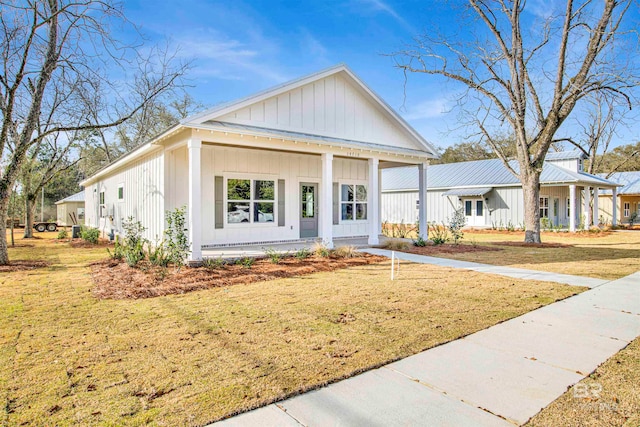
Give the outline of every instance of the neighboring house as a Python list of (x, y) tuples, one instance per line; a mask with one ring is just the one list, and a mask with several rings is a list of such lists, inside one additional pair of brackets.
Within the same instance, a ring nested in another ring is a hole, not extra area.
[[(640, 171), (634, 171), (630, 172), (617, 172), (611, 175), (608, 179), (621, 185), (617, 192), (616, 204), (617, 218), (617, 223), (629, 223), (634, 211), (636, 215), (635, 223), (640, 223)], [(600, 189), (600, 194), (599, 215), (604, 221), (611, 222), (613, 214), (612, 194), (611, 190)]]
[[(500, 159), (491, 159), (429, 166), (427, 176), (427, 217), (430, 222), (446, 222), (460, 207), (464, 210), (467, 226), (474, 227), (508, 226), (521, 227), (524, 223), (524, 203), (521, 183), (505, 166)], [(583, 154), (577, 151), (548, 153), (541, 173), (540, 216), (548, 220), (550, 225), (567, 227), (574, 231), (581, 222), (590, 223), (590, 210), (584, 207), (591, 204), (591, 197), (585, 197), (584, 188), (616, 188), (615, 183), (582, 171)], [(418, 199), (418, 175), (415, 170), (407, 168), (383, 170), (382, 187), (382, 219), (391, 223), (411, 223), (416, 221), (417, 210), (420, 206)], [(511, 160), (510, 165), (514, 170), (519, 171), (517, 162)], [(593, 197), (593, 205), (598, 206), (598, 196)]]
[(411, 165), (424, 172), (429, 159), (437, 157), (436, 150), (365, 84), (347, 66), (339, 65), (276, 87), (238, 101), (219, 106), (188, 118), (109, 165), (81, 183), (85, 188), (88, 225), (99, 228), (105, 233), (122, 233), (122, 222), (130, 216), (147, 228), (144, 236), (150, 239), (162, 238), (165, 225), (165, 212), (180, 206), (187, 206), (189, 239), (192, 245), (191, 260), (201, 259), (201, 247), (253, 243), (261, 244), (318, 238), (331, 247), (334, 237), (368, 236), (369, 243), (377, 243), (380, 231), (379, 208), (379, 171), (385, 168)]
[[(55, 202), (57, 210), (57, 224), (60, 226), (69, 226), (78, 224), (80, 225), (84, 224), (85, 214), (85, 192), (81, 191), (59, 201)], [(75, 218), (76, 224), (73, 223)]]

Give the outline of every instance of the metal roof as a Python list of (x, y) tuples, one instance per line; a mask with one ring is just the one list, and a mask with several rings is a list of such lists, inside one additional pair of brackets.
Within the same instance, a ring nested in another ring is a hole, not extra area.
[[(427, 173), (427, 188), (432, 189), (440, 189), (511, 186), (521, 186), (520, 182), (505, 166), (500, 159), (491, 159), (429, 166)], [(616, 183), (599, 177), (582, 172), (574, 172), (545, 161), (541, 175), (541, 184), (545, 185), (556, 184), (589, 184), (593, 186), (599, 186), (614, 187)], [(418, 187), (418, 173), (416, 167), (394, 168), (384, 169), (382, 173), (382, 191), (394, 191), (411, 190), (415, 191)], [(513, 160), (508, 163), (517, 173), (519, 169), (517, 161)]]
[(545, 156), (545, 160), (549, 161), (558, 160), (565, 160), (582, 159), (586, 158), (585, 154), (581, 151), (577, 150), (572, 151), (550, 152)]
[[(640, 171), (630, 171), (628, 172), (617, 172), (612, 174), (608, 179), (621, 185), (622, 187), (617, 190), (617, 195), (624, 194), (640, 194)], [(599, 191), (600, 194), (611, 194), (611, 189), (604, 189)], [(606, 174), (598, 174), (601, 176), (606, 176)]]
[(69, 202), (84, 202), (85, 200), (85, 191), (81, 191), (77, 193), (55, 202), (55, 204), (59, 204)]
[(491, 187), (481, 187), (479, 188), (472, 188), (454, 189), (444, 192), (441, 196), (451, 196), (468, 197), (483, 196), (493, 190)]

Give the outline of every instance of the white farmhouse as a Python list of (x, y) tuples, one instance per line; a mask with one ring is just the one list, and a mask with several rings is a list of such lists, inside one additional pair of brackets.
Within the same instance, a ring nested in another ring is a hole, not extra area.
[[(457, 209), (464, 209), (467, 227), (486, 228), (493, 226), (521, 227), (524, 222), (524, 199), (521, 183), (505, 166), (500, 159), (491, 159), (429, 166), (427, 185), (427, 216), (430, 222), (442, 223), (448, 221)], [(540, 215), (549, 225), (566, 227), (575, 232), (578, 224), (592, 224), (592, 212), (598, 212), (598, 189), (608, 189), (615, 193), (618, 184), (600, 177), (586, 173), (582, 169), (584, 155), (577, 151), (548, 153), (541, 175), (540, 204)], [(391, 223), (413, 223), (417, 221), (420, 206), (418, 189), (419, 179), (417, 172), (412, 168), (398, 168), (383, 171), (382, 188), (382, 220)], [(517, 171), (519, 166), (516, 161), (511, 161), (510, 166)], [(615, 219), (615, 206), (613, 215)]]
[[(317, 238), (332, 247), (334, 237), (367, 236), (370, 244), (377, 244), (380, 231), (380, 171), (385, 168), (413, 165), (423, 177), (429, 159), (437, 157), (436, 150), (365, 84), (346, 65), (339, 65), (273, 88), (241, 100), (220, 106), (188, 118), (109, 165), (84, 181), (87, 225), (99, 228), (104, 233), (122, 233), (122, 221), (131, 216), (147, 227), (146, 238), (161, 238), (165, 227), (165, 212), (181, 206), (187, 206), (189, 239), (192, 245), (191, 260), (200, 260), (202, 248), (224, 245), (296, 241)], [(424, 208), (420, 219), (426, 224)]]

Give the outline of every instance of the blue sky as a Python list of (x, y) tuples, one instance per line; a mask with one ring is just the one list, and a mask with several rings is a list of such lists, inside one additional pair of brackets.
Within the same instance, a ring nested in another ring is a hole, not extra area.
[[(403, 72), (393, 67), (393, 59), (384, 55), (401, 49), (412, 42), (412, 37), (430, 29), (429, 23), (438, 22), (445, 28), (458, 26), (456, 14), (445, 1), (359, 0), (297, 1), (275, 0), (241, 1), (185, 0), (179, 1), (129, 0), (125, 3), (125, 13), (152, 42), (167, 40), (180, 49), (180, 56), (194, 63), (189, 75), (190, 93), (201, 102), (209, 106), (232, 100), (339, 63), (345, 63), (431, 142), (442, 148), (460, 141), (468, 131), (459, 129), (457, 114), (450, 111), (454, 103), (453, 98), (461, 89), (435, 76), (410, 75), (405, 91)], [(640, 140), (640, 133), (636, 128), (624, 132), (622, 144)], [(534, 13), (544, 12), (544, 0), (530, 0)]]

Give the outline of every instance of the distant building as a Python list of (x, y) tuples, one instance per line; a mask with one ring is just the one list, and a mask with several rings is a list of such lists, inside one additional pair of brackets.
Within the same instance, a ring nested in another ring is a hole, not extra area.
[(68, 226), (75, 225), (74, 220), (80, 225), (84, 224), (85, 214), (85, 205), (84, 190), (56, 202), (55, 202), (57, 209), (57, 224), (60, 226)]
[[(635, 223), (640, 223), (640, 171), (633, 171), (629, 172), (618, 172), (611, 175), (608, 179), (621, 185), (617, 192), (616, 204), (617, 218), (617, 223), (629, 223), (634, 211), (636, 215)], [(610, 189), (600, 189), (600, 196), (599, 215), (605, 221), (611, 222), (613, 214), (612, 193)]]
[[(429, 166), (427, 170), (427, 218), (429, 222), (446, 222), (458, 208), (464, 209), (468, 227), (486, 228), (493, 226), (521, 226), (524, 222), (524, 203), (521, 183), (505, 166), (499, 159), (473, 161)], [(618, 185), (614, 182), (584, 172), (582, 168), (584, 157), (580, 151), (548, 153), (541, 173), (540, 216), (547, 219), (550, 225), (562, 226), (575, 230), (580, 223), (590, 223), (590, 209), (585, 208), (593, 203), (594, 211), (598, 211), (598, 192), (592, 199), (586, 196), (585, 189), (612, 189)], [(418, 174), (415, 168), (395, 168), (382, 171), (381, 219), (391, 223), (415, 223), (417, 218), (418, 200)], [(511, 167), (518, 172), (518, 161), (510, 161)]]

